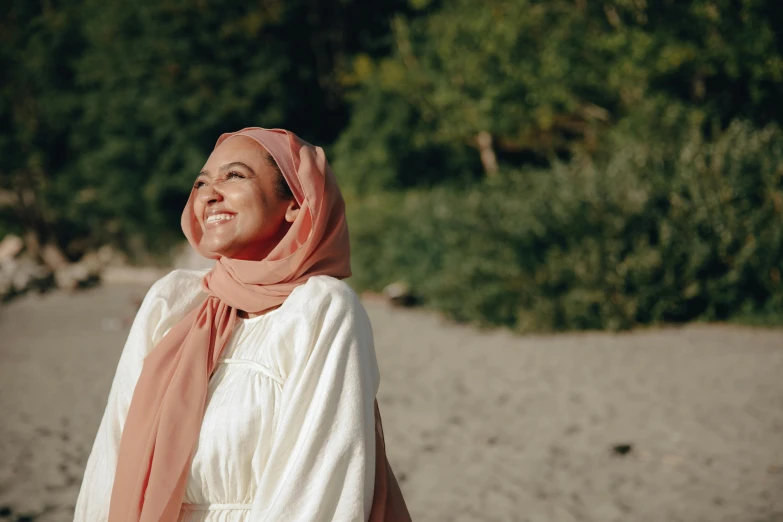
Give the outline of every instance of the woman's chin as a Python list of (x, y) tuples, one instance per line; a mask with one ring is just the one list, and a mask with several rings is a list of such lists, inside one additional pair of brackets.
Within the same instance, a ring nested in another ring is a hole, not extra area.
[(232, 242), (221, 238), (205, 236), (200, 243), (201, 249), (208, 251), (217, 256), (231, 257), (231, 254), (235, 249)]

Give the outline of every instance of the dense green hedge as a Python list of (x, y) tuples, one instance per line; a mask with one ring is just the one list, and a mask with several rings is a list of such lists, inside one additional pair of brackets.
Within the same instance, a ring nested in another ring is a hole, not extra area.
[(354, 284), (357, 288), (378, 290), (392, 281), (405, 280), (421, 300), (457, 320), (508, 326), (524, 331), (575, 329), (617, 329), (664, 321), (721, 320), (750, 315), (774, 316), (783, 312), (783, 287), (781, 277), (783, 254), (783, 135), (774, 126), (758, 130), (743, 122), (734, 122), (707, 143), (703, 131), (676, 114), (668, 122), (665, 114), (648, 134), (626, 131), (621, 123), (610, 139), (608, 157), (592, 161), (578, 157), (568, 164), (556, 163), (551, 169), (506, 171), (473, 187), (447, 187), (404, 193), (388, 193), (348, 202), (353, 245)]

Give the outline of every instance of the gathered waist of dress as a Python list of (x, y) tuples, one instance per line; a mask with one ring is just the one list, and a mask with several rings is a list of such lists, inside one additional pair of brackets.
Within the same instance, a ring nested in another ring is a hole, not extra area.
[(217, 503), (199, 504), (184, 503), (182, 506), (182, 510), (187, 511), (249, 511), (251, 508), (251, 504), (221, 504)]

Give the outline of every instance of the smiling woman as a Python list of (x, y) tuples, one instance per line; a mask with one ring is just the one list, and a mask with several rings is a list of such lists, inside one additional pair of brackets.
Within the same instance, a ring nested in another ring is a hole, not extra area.
[(224, 257), (247, 260), (262, 260), (281, 241), (298, 215), (299, 206), (291, 193), (291, 198), (281, 195), (280, 185), (282, 174), (269, 154), (258, 142), (246, 136), (239, 135), (226, 140), (213, 151), (194, 184), (196, 196), (193, 200), (193, 210), (203, 233), (201, 247)]
[(375, 396), (380, 383), (370, 322), (356, 295), (341, 279), (350, 275), (350, 251), (343, 199), (323, 152), (287, 131), (252, 128), (221, 136), (195, 183), (180, 223), (187, 238), (198, 253), (218, 260), (210, 272), (176, 270), (152, 286), (131, 329), (88, 463), (76, 508), (75, 522), (114, 522), (385, 521), (410, 520), (387, 459)]

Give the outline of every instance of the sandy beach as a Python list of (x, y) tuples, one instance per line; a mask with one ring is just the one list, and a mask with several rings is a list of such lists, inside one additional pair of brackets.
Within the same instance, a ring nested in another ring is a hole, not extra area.
[[(366, 303), (374, 328), (382, 379), (380, 397), (389, 453), (415, 521), (644, 522), (783, 522), (783, 331), (712, 325), (693, 325), (616, 334), (594, 333), (520, 337), (504, 331), (483, 331), (450, 323), (427, 311), (392, 308), (370, 299)], [(146, 286), (111, 284), (75, 294), (30, 295), (0, 307), (0, 521), (70, 522), (82, 475), (128, 328)]]

